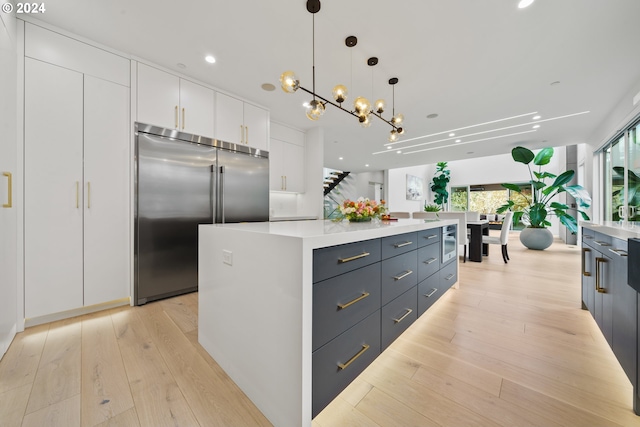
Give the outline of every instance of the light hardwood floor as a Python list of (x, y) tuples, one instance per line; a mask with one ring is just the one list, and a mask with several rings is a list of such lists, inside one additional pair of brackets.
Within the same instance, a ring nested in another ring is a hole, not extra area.
[[(510, 239), (510, 264), (504, 264), (497, 246), (483, 263), (460, 263), (460, 287), (449, 291), (312, 422), (314, 427), (376, 426), (640, 426), (640, 420), (631, 409), (632, 387), (588, 312), (580, 309), (580, 253), (578, 248), (557, 243), (543, 252), (525, 250), (514, 233)], [(30, 328), (17, 336), (0, 364), (0, 427), (11, 426), (266, 426), (270, 424), (197, 342), (197, 293), (135, 307), (125, 307)]]

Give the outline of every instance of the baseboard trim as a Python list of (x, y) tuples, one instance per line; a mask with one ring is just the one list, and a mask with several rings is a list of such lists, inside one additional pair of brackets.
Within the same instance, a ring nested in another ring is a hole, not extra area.
[(125, 305), (130, 305), (130, 297), (120, 299), (111, 301), (61, 312), (54, 313), (37, 317), (25, 319), (24, 327), (26, 328), (42, 324), (70, 318), (82, 315), (96, 312)]

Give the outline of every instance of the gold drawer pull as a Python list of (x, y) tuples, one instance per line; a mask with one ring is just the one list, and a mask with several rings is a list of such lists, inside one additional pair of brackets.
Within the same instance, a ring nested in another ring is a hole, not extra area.
[(411, 309), (405, 309), (407, 310), (405, 314), (399, 318), (398, 319), (394, 318), (394, 323), (399, 323), (407, 317), (413, 310)]
[(588, 235), (584, 235), (583, 238), (586, 239), (594, 239), (594, 236)]
[(337, 305), (338, 309), (344, 309), (356, 303), (357, 302), (362, 300), (370, 295), (371, 294), (367, 292), (363, 292), (362, 295), (347, 303)]
[(178, 122), (178, 107), (176, 104), (175, 109), (175, 127), (177, 130), (179, 125)]
[(432, 291), (427, 294), (424, 294), (424, 296), (428, 298), (429, 297), (433, 296), (438, 290), (437, 288), (433, 288)]
[(424, 238), (429, 239), (437, 238), (438, 236), (437, 234), (433, 234), (435, 235), (424, 236)]
[(451, 279), (455, 276), (455, 274), (451, 274), (444, 279), (447, 280), (447, 281)]
[(363, 252), (363, 253), (352, 257), (346, 258), (339, 258), (338, 262), (340, 263), (344, 263), (356, 260), (370, 255), (371, 254), (367, 252)]
[(185, 108), (182, 108), (182, 128), (184, 131), (185, 127)]
[(583, 248), (582, 251), (582, 275), (586, 277), (590, 277), (591, 275), (591, 273), (586, 271), (585, 269), (586, 267), (586, 253), (592, 251), (588, 248)]
[(397, 282), (398, 281), (408, 276), (414, 272), (410, 270), (405, 270), (407, 271), (403, 274), (399, 276), (394, 276), (394, 278)]
[(606, 290), (600, 286), (600, 270), (601, 272), (600, 266), (602, 263), (606, 263), (606, 258), (597, 257), (595, 258), (596, 264), (596, 275), (595, 286), (596, 290), (600, 293), (606, 293)]
[(9, 172), (3, 172), (3, 176), (7, 176), (7, 203), (2, 206), (4, 208), (12, 208), (12, 174)]
[(436, 258), (431, 258), (428, 260), (422, 262), (426, 264), (427, 264), (427, 265), (432, 263), (436, 261)]
[(613, 253), (622, 257), (627, 257), (628, 255), (629, 254), (625, 251), (621, 249), (609, 249), (609, 251)]
[(595, 243), (601, 246), (610, 246), (612, 245), (608, 243), (603, 241), (595, 241)]
[(414, 242), (408, 241), (400, 244), (394, 244), (395, 249), (396, 248), (399, 248), (410, 245)]
[(371, 347), (367, 344), (363, 344), (361, 350), (344, 364), (338, 362), (338, 366), (341, 370), (345, 369), (351, 364), (365, 352)]

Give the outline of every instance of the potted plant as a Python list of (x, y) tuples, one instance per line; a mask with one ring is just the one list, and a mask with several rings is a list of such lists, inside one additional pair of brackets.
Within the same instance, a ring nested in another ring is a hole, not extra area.
[(434, 193), (434, 203), (441, 206), (441, 210), (444, 210), (444, 206), (448, 201), (448, 195), (447, 186), (450, 180), (450, 172), (447, 168), (447, 162), (438, 162), (437, 165), (435, 174), (432, 181), (431, 189)]
[(435, 204), (427, 204), (425, 200), (424, 209), (424, 211), (427, 212), (437, 212), (441, 211), (441, 207), (439, 205)]
[[(520, 234), (520, 240), (527, 248), (541, 250), (545, 249), (550, 246), (553, 241), (553, 236), (547, 227), (551, 225), (548, 219), (551, 215), (557, 216), (562, 224), (566, 226), (573, 235), (577, 232), (577, 219), (567, 212), (570, 206), (551, 200), (556, 196), (565, 191), (575, 198), (578, 205), (578, 211), (584, 220), (589, 220), (588, 215), (582, 209), (588, 208), (591, 203), (591, 199), (587, 191), (581, 185), (566, 185), (571, 181), (575, 174), (574, 170), (568, 170), (557, 176), (549, 172), (542, 171), (542, 166), (547, 165), (550, 161), (554, 153), (553, 148), (544, 148), (534, 155), (532, 151), (524, 147), (518, 146), (511, 151), (514, 161), (526, 164), (530, 172), (531, 195), (524, 194), (522, 188), (515, 184), (504, 183), (502, 186), (523, 196), (524, 202), (516, 204), (512, 199), (495, 211), (500, 214), (508, 210), (514, 210), (514, 224), (523, 219), (527, 226)], [(538, 167), (537, 171), (532, 171), (531, 162)], [(553, 179), (552, 183), (547, 183), (546, 179)]]

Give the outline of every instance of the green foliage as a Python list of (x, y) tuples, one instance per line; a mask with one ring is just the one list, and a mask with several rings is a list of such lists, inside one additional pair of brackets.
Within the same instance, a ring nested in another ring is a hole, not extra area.
[[(588, 215), (582, 209), (588, 208), (591, 203), (591, 199), (587, 191), (581, 185), (565, 185), (571, 181), (575, 174), (573, 170), (566, 171), (558, 176), (548, 172), (543, 172), (541, 166), (549, 164), (554, 153), (553, 148), (544, 148), (535, 155), (532, 151), (524, 147), (516, 147), (511, 151), (514, 161), (526, 164), (529, 170), (531, 180), (529, 182), (533, 188), (532, 197), (527, 197), (524, 189), (517, 185), (508, 183), (502, 184), (503, 187), (522, 195), (526, 202), (516, 205), (512, 199), (502, 206), (495, 212), (502, 213), (508, 210), (514, 210), (514, 225), (524, 218), (532, 228), (545, 228), (551, 225), (547, 217), (553, 215), (557, 216), (562, 224), (566, 226), (573, 235), (577, 232), (577, 220), (571, 215), (567, 213), (569, 206), (551, 200), (558, 194), (566, 192), (576, 199), (581, 217), (585, 220), (589, 219)], [(532, 171), (530, 164), (533, 160), (534, 165), (539, 166), (538, 171)], [(547, 184), (545, 179), (554, 179), (553, 183)]]
[[(619, 200), (619, 204), (614, 207), (614, 220), (619, 220), (618, 207), (624, 205), (626, 200), (628, 200), (627, 204), (630, 206), (640, 206), (640, 178), (636, 173), (631, 170), (627, 170), (628, 190), (626, 198), (624, 192), (624, 167), (617, 166), (612, 168), (616, 175), (613, 178), (614, 184), (618, 184), (621, 188), (613, 192), (612, 197), (613, 195), (614, 200)], [(635, 219), (635, 217), (630, 217), (629, 219)], [(640, 214), (637, 211), (636, 216)]]
[(434, 193), (434, 203), (440, 205), (441, 209), (444, 210), (444, 205), (448, 202), (448, 198), (449, 194), (447, 190), (447, 186), (450, 180), (450, 172), (447, 168), (447, 162), (438, 162), (435, 174), (432, 181), (431, 189)]
[(437, 212), (441, 211), (441, 207), (439, 205), (435, 204), (427, 204), (425, 201), (424, 210), (426, 212)]

